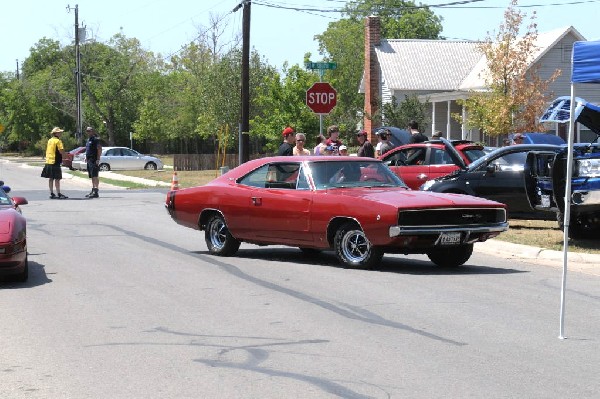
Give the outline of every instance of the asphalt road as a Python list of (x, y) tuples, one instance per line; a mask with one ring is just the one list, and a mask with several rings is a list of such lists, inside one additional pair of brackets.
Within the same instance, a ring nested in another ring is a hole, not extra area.
[(73, 179), (62, 182), (69, 200), (49, 200), (46, 180), (39, 177), (40, 170), (0, 162), (0, 175), (13, 189), (13, 195), (24, 195), (31, 202), (22, 209), (27, 218), (31, 275), (27, 284), (0, 283), (0, 398), (8, 398), (548, 398), (597, 398), (600, 387), (597, 368), (600, 363), (600, 277), (576, 272), (569, 273), (565, 324), (567, 340), (558, 340), (561, 269), (524, 260), (506, 259), (478, 250), (466, 265), (454, 271), (435, 267), (424, 256), (386, 256), (378, 271), (347, 270), (340, 268), (332, 253), (308, 259), (295, 248), (243, 245), (237, 257), (219, 258), (207, 254), (202, 234), (173, 223), (163, 207), (166, 189), (135, 191), (100, 187), (100, 199), (83, 199), (90, 187), (89, 181)]

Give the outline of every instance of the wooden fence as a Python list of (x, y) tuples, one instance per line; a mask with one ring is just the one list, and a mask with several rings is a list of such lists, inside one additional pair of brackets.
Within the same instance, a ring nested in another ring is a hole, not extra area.
[[(239, 154), (226, 154), (225, 159), (221, 157), (219, 158), (218, 162), (215, 154), (174, 154), (174, 166), (175, 170), (180, 171), (209, 170), (218, 170), (220, 167), (225, 166), (232, 169), (239, 165)], [(267, 156), (266, 154), (251, 154), (249, 159), (255, 159)]]

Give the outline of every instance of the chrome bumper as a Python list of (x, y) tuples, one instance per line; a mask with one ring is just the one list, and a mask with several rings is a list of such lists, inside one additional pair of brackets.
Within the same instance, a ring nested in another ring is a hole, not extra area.
[(442, 232), (466, 232), (471, 234), (488, 233), (499, 233), (508, 230), (509, 226), (508, 222), (498, 223), (498, 224), (483, 226), (430, 226), (393, 226), (389, 228), (389, 236), (392, 237), (412, 235), (436, 235)]

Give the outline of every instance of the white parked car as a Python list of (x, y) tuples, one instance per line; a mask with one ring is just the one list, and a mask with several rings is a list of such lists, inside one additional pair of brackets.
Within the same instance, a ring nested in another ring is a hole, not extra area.
[[(160, 159), (155, 157), (141, 154), (136, 151), (126, 147), (103, 147), (99, 165), (101, 171), (120, 170), (134, 170), (141, 169), (152, 170), (163, 169), (164, 166)], [(76, 155), (71, 166), (75, 169), (84, 170), (87, 169), (85, 154)]]

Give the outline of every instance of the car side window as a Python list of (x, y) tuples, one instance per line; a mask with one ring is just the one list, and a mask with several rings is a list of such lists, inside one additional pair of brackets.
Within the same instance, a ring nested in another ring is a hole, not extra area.
[(108, 150), (105, 155), (108, 156), (113, 156), (117, 155), (116, 153), (116, 149), (110, 149), (112, 150)]
[(426, 154), (426, 148), (422, 147), (423, 148), (414, 148), (408, 149), (406, 155), (407, 159), (406, 164), (412, 166), (421, 165), (425, 164)]
[(391, 155), (386, 159), (384, 159), (385, 164), (388, 166), (401, 166), (406, 164), (406, 155), (404, 151), (397, 151)]
[(437, 148), (431, 148), (430, 160), (430, 164), (435, 165), (443, 165), (452, 164), (454, 163), (451, 157), (445, 150)]
[[(296, 189), (300, 173), (300, 163), (291, 163), (287, 164), (277, 163), (275, 164), (269, 164), (253, 171), (238, 181), (239, 184), (255, 187), (264, 188), (287, 189)], [(307, 183), (304, 184), (308, 187)]]
[(133, 151), (129, 149), (121, 149), (122, 155), (125, 156), (135, 156), (138, 154)]

